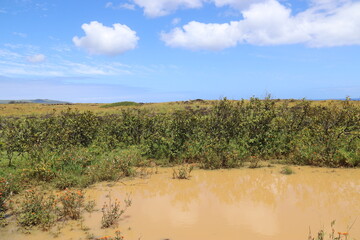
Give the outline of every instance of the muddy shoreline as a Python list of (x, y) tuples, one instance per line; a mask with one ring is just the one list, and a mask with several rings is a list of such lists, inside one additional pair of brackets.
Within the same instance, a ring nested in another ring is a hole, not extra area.
[[(192, 172), (189, 180), (172, 179), (172, 168), (159, 168), (158, 173), (150, 175), (144, 178), (124, 179), (120, 182), (104, 182), (93, 185), (85, 190), (86, 199), (95, 201), (97, 211), (90, 213), (84, 213), (82, 221), (69, 221), (58, 224), (49, 231), (45, 232), (33, 229), (27, 234), (22, 233), (14, 222), (0, 230), (0, 239), (80, 239), (99, 238), (103, 236), (114, 236), (115, 231), (120, 230), (126, 239), (132, 240), (143, 239), (156, 240), (167, 239), (178, 240), (187, 239), (191, 240), (204, 239), (210, 240), (227, 239), (302, 240), (308, 238), (309, 228), (314, 232), (323, 229), (330, 232), (330, 222), (336, 220), (335, 230), (343, 232), (349, 231), (351, 239), (360, 239), (360, 169), (336, 169), (293, 166), (294, 174), (286, 175), (280, 173), (281, 165), (276, 166), (253, 169), (203, 170), (197, 169)], [(101, 213), (100, 209), (103, 203), (107, 201), (109, 197), (123, 199), (130, 194), (132, 201), (132, 205), (121, 218), (117, 225), (108, 229), (102, 229), (100, 225)], [(348, 229), (353, 224), (352, 229)]]

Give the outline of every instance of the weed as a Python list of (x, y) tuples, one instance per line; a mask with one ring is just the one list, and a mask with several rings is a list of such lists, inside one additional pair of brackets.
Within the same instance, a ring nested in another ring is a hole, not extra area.
[(282, 174), (289, 175), (294, 174), (294, 172), (292, 168), (288, 166), (284, 166), (284, 168), (283, 166), (280, 172)]
[(23, 203), (22, 201), (17, 212), (17, 221), (21, 227), (26, 227), (39, 226), (44, 229), (48, 229), (53, 225), (56, 220), (56, 215), (54, 214), (56, 201), (55, 200), (55, 196), (51, 195), (47, 197), (42, 193), (37, 193), (32, 189), (25, 192)]
[(81, 212), (84, 206), (84, 196), (82, 191), (80, 190), (70, 190), (66, 189), (60, 196), (59, 198), (59, 202), (61, 203), (62, 208), (59, 209), (60, 215), (61, 217), (65, 218), (69, 218), (75, 220), (79, 219), (81, 215)]
[(173, 168), (173, 179), (190, 179), (191, 175), (190, 174), (195, 166), (191, 165), (184, 164), (177, 167), (178, 168)]
[(93, 212), (95, 208), (96, 204), (94, 200), (90, 200), (92, 201), (88, 201), (84, 206), (84, 210), (88, 212)]
[(115, 232), (115, 236), (114, 237), (110, 236), (105, 236), (98, 238), (95, 239), (98, 240), (124, 240), (124, 236), (122, 235), (121, 230), (120, 232), (119, 230)]
[(259, 157), (255, 156), (250, 156), (249, 161), (250, 163), (249, 168), (256, 168), (260, 167), (260, 163), (259, 165), (261, 159)]
[(334, 228), (335, 224), (335, 220), (331, 222), (331, 233), (327, 234), (326, 233), (324, 230), (321, 230), (317, 232), (316, 236), (312, 236), (311, 229), (309, 229), (309, 231), (308, 240), (346, 240), (350, 239), (349, 236), (349, 230), (350, 230), (352, 226), (349, 228), (347, 232), (336, 232)]
[(4, 178), (0, 178), (0, 213), (4, 211), (5, 209), (5, 201), (7, 197), (9, 194), (9, 189), (7, 180)]
[(41, 181), (47, 181), (47, 182), (53, 179), (55, 176), (54, 172), (51, 170), (49, 164), (47, 164), (43, 162), (39, 163), (36, 163), (35, 166), (32, 167), (28, 169), (23, 169), (23, 177), (30, 179), (33, 179)]
[(120, 202), (117, 198), (113, 204), (109, 195), (109, 199), (108, 203), (104, 203), (102, 210), (103, 215), (102, 216), (101, 223), (101, 227), (104, 228), (108, 228), (116, 223), (124, 212), (125, 212), (127, 208), (131, 206), (131, 200), (129, 197), (124, 200), (125, 206), (122, 210)]
[(3, 227), (7, 226), (8, 224), (7, 220), (5, 218), (5, 212), (0, 212), (0, 228)]

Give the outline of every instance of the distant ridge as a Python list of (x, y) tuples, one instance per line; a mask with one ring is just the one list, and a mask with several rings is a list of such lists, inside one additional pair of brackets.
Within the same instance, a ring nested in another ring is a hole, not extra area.
[(8, 104), (25, 103), (33, 103), (50, 104), (72, 104), (69, 102), (55, 100), (45, 99), (35, 99), (33, 100), (0, 100), (0, 104)]

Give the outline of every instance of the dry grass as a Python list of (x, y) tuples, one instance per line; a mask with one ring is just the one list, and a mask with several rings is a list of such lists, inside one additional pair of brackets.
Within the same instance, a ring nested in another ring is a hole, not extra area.
[[(107, 104), (93, 103), (85, 103), (73, 104), (69, 105), (65, 104), (52, 105), (46, 104), (29, 103), (23, 104), (0, 104), (0, 116), (15, 116), (42, 115), (49, 114), (54, 112), (59, 112), (64, 111), (70, 108), (72, 110), (77, 110), (81, 112), (90, 111), (100, 115), (109, 113), (112, 114), (117, 113), (123, 109), (132, 108), (142, 109), (146, 109), (151, 111), (160, 113), (171, 112), (183, 109), (187, 107), (200, 108), (205, 108), (209, 107), (217, 102), (217, 100), (213, 100), (197, 101), (196, 100), (192, 101), (166, 102), (160, 103), (146, 103), (136, 107), (132, 106), (121, 106), (105, 108), (101, 108)], [(336, 105), (341, 106), (343, 101), (339, 100), (323, 100), (321, 101), (311, 101), (313, 105), (328, 106), (332, 105)], [(297, 104), (300, 100), (288, 100), (290, 106)], [(353, 105), (360, 106), (360, 101), (352, 101)], [(272, 100), (277, 102), (278, 104), (282, 104), (285, 100)]]

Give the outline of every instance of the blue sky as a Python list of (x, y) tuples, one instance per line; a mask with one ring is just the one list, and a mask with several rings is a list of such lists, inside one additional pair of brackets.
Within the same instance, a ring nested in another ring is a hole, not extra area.
[(248, 98), (252, 96), (263, 97), (269, 93), (275, 98), (300, 98), (315, 99), (360, 97), (360, 1), (348, 0), (137, 0), (87, 1), (83, 0), (0, 0), (0, 99), (28, 99), (43, 98), (77, 102), (112, 102), (128, 100), (142, 102), (157, 102), (196, 99), (218, 99), (224, 97), (235, 99)]

